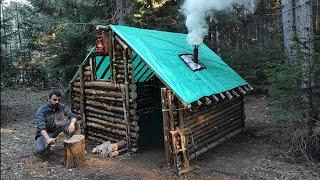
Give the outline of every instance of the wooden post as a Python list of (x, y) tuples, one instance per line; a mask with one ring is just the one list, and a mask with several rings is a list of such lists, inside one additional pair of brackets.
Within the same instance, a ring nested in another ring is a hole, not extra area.
[(172, 165), (173, 163), (172, 153), (172, 149), (171, 142), (172, 142), (170, 132), (169, 115), (168, 109), (167, 94), (167, 88), (161, 88), (161, 94), (162, 108), (163, 124), (164, 142), (165, 150), (165, 154), (166, 164), (168, 165)]
[(128, 70), (128, 66), (127, 59), (128, 61), (127, 55), (127, 51), (125, 48), (122, 52), (123, 59), (124, 63), (124, 73), (125, 89), (125, 104), (127, 112), (126, 126), (127, 127), (126, 130), (128, 134), (127, 147), (128, 151), (130, 151), (131, 142), (130, 141), (130, 113), (127, 113), (130, 112), (130, 108), (129, 99), (130, 99), (129, 92), (129, 81), (128, 74), (129, 76)]
[[(176, 128), (174, 123), (175, 117), (174, 119), (173, 106), (173, 98), (174, 98), (172, 94), (171, 90), (167, 90), (168, 109), (169, 113), (169, 118), (170, 132), (175, 131)], [(179, 161), (179, 156), (177, 151), (177, 140), (175, 135), (172, 135), (172, 154), (174, 162), (174, 163), (178, 169), (179, 168), (178, 159)]]
[(70, 94), (70, 101), (71, 109), (70, 109), (72, 113), (73, 111), (73, 105), (74, 107), (73, 102), (73, 92), (72, 94), (73, 90), (72, 92), (73, 87), (73, 83), (74, 82), (70, 81), (70, 86), (69, 90)]
[[(112, 42), (111, 49), (112, 49), (110, 59), (109, 57), (110, 61), (110, 65), (111, 63), (113, 67), (114, 66), (115, 60), (115, 47), (116, 49), (115, 45), (116, 47), (114, 36), (114, 32), (111, 31), (111, 44)], [(116, 81), (115, 70), (116, 69), (112, 68), (111, 77), (113, 83), (117, 83)]]
[(84, 70), (83, 65), (81, 65), (79, 66), (80, 74), (80, 104), (81, 118), (82, 132), (84, 135), (85, 129), (85, 95), (84, 78)]
[(129, 143), (131, 143), (130, 134), (130, 128), (128, 128), (129, 121), (128, 119), (128, 115), (130, 114), (127, 108), (126, 103), (126, 99), (130, 97), (127, 97), (126, 94), (126, 89), (125, 91), (126, 87), (124, 85), (121, 89), (123, 96), (123, 104), (124, 114), (124, 118), (126, 125), (126, 143), (127, 141), (126, 145), (128, 150), (130, 146)]
[(65, 147), (66, 153), (66, 166), (68, 169), (73, 168), (80, 166), (84, 162), (85, 148), (85, 139), (84, 135), (75, 135), (68, 139), (64, 140)]
[(185, 109), (183, 108), (185, 108), (182, 102), (179, 100), (178, 104), (179, 102), (179, 112), (178, 110), (179, 116), (179, 120), (180, 128), (184, 128), (185, 122), (185, 117), (186, 119), (185, 113)]
[(92, 56), (91, 56), (89, 61), (90, 67), (90, 71), (91, 71), (90, 75), (91, 77), (91, 81), (95, 81), (96, 79), (96, 75), (95, 70), (96, 72), (95, 67), (96, 67), (95, 58)]
[(111, 82), (114, 82), (114, 78), (113, 80), (114, 75), (113, 70), (114, 70), (113, 61), (113, 43), (112, 34), (112, 30), (109, 30), (108, 33), (108, 43), (109, 59), (110, 68), (111, 76)]

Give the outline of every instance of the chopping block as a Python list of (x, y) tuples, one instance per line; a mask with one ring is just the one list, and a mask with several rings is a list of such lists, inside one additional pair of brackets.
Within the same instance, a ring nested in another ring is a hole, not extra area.
[(64, 140), (64, 145), (66, 153), (66, 166), (68, 169), (78, 167), (84, 162), (85, 150), (85, 136), (83, 135), (73, 135), (72, 137)]

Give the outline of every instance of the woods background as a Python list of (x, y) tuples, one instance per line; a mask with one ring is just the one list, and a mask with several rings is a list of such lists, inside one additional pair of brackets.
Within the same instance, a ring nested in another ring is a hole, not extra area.
[[(223, 60), (239, 73), (256, 89), (256, 93), (266, 93), (271, 100), (272, 110), (270, 122), (279, 124), (284, 127), (292, 127), (296, 130), (292, 133), (293, 153), (305, 155), (312, 161), (320, 161), (319, 101), (320, 85), (320, 0), (273, 0), (267, 1), (255, 0), (255, 8), (253, 14), (242, 6), (236, 4), (230, 9), (212, 13), (207, 19), (209, 30), (204, 42), (221, 56)], [(78, 67), (85, 57), (90, 47), (94, 46), (95, 40), (95, 25), (122, 24), (142, 28), (187, 33), (185, 25), (185, 18), (180, 11), (183, 0), (67, 0), (29, 0), (31, 1), (1, 2), (1, 86), (29, 86), (43, 88), (55, 87), (65, 90)]]

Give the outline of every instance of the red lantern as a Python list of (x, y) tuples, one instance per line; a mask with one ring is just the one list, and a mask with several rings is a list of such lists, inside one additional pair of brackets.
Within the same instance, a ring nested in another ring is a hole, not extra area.
[(96, 47), (95, 49), (96, 53), (101, 55), (105, 55), (105, 47), (103, 41), (104, 43), (104, 36), (102, 35), (96, 35)]

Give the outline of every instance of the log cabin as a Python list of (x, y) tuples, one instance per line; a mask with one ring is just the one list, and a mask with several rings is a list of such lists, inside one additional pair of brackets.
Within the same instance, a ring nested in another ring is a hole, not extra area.
[(70, 83), (71, 101), (71, 109), (81, 120), (81, 125), (83, 132), (88, 139), (99, 142), (111, 141), (115, 143), (125, 139), (127, 151), (136, 152), (139, 145), (139, 138), (143, 138), (144, 134), (140, 134), (141, 128), (148, 120), (145, 115), (156, 111), (161, 121), (160, 125), (163, 138), (165, 161), (168, 165), (172, 165), (178, 169), (180, 174), (188, 172), (192, 169), (190, 166), (189, 161), (208, 151), (228, 139), (242, 132), (245, 126), (244, 101), (244, 95), (254, 89), (205, 44), (192, 48), (187, 42), (186, 34), (143, 29), (117, 25), (97, 26), (98, 32), (97, 45), (88, 54)]

